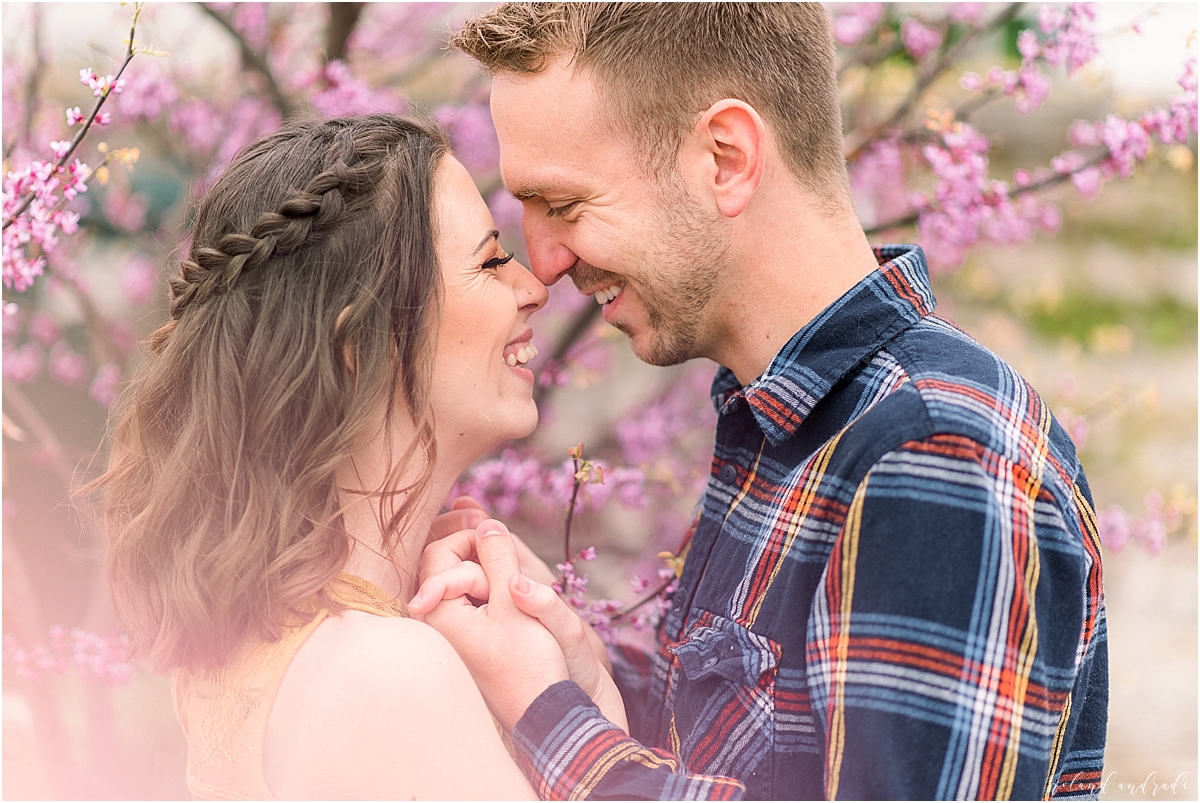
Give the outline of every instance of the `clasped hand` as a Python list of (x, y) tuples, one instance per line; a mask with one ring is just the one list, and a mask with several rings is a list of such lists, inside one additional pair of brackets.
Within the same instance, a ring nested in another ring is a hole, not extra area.
[[(421, 616), (450, 642), (469, 669), (486, 702), (504, 728), (511, 731), (532, 702), (548, 687), (566, 678), (578, 683), (610, 721), (627, 731), (624, 705), (608, 670), (608, 660), (599, 637), (549, 586), (555, 579), (548, 567), (498, 520), (483, 519), (483, 511), (474, 500), (461, 499), (433, 526), (432, 539), (425, 549), (420, 568), (422, 585), (408, 605), (411, 614)], [(455, 525), (463, 528), (442, 535)]]

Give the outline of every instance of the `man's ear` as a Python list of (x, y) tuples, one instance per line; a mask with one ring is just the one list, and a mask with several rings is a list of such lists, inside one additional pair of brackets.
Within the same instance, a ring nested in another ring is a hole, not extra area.
[(694, 128), (697, 143), (711, 163), (707, 169), (709, 189), (713, 194), (720, 212), (726, 217), (734, 218), (745, 210), (764, 176), (767, 151), (767, 135), (765, 123), (755, 109), (743, 101), (727, 98), (718, 101), (701, 114)]

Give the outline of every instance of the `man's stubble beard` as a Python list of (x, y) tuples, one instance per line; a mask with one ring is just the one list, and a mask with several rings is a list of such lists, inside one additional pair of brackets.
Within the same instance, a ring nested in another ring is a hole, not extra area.
[[(612, 324), (629, 337), (636, 356), (644, 362), (661, 367), (676, 365), (698, 356), (707, 356), (705, 344), (698, 344), (705, 313), (718, 289), (728, 253), (728, 243), (724, 241), (716, 220), (704, 220), (699, 206), (680, 185), (661, 187), (658, 207), (664, 211), (655, 223), (656, 239), (645, 252), (637, 274), (624, 276), (627, 290), (637, 296), (646, 312), (648, 331), (642, 344), (635, 339), (627, 324), (617, 321)], [(602, 285), (616, 274), (581, 265), (571, 273), (576, 285)]]

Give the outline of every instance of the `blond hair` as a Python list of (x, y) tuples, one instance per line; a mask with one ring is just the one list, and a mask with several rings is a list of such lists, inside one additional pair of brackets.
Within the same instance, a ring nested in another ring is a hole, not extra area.
[(661, 177), (673, 167), (679, 146), (701, 112), (723, 97), (743, 100), (759, 112), (778, 138), (785, 162), (802, 186), (816, 193), (847, 193), (834, 47), (826, 14), (819, 3), (594, 3), (542, 2), (502, 4), (469, 20), (449, 41), (449, 48), (465, 52), (491, 72), (534, 73), (544, 70), (553, 58), (565, 58), (576, 71), (587, 69), (597, 78), (596, 86), (610, 107), (613, 122), (645, 155), (644, 168)]

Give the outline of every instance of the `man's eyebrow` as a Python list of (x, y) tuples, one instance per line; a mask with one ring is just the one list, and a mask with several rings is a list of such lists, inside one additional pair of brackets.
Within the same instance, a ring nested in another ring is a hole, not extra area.
[(476, 247), (472, 253), (475, 254), (479, 253), (490, 241), (499, 237), (499, 231), (495, 229), (489, 231)]

